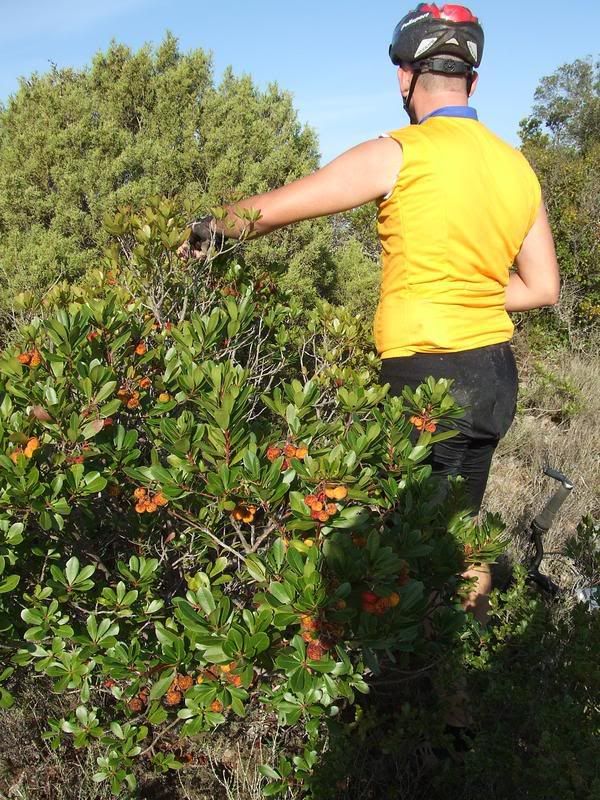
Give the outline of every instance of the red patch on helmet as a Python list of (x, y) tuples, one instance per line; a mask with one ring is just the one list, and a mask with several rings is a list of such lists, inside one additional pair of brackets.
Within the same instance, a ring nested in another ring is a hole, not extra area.
[(477, 23), (478, 19), (468, 8), (460, 5), (450, 4), (446, 4), (439, 10), (439, 14), (443, 20), (444, 19), (455, 22), (464, 23)]
[(434, 4), (427, 4), (421, 3), (417, 9), (418, 12), (427, 13), (431, 14), (434, 17), (438, 19), (442, 16), (439, 8)]

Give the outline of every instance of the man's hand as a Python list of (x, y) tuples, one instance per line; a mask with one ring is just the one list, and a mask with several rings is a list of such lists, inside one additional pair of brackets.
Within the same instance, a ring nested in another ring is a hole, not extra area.
[(209, 215), (202, 218), (190, 224), (191, 232), (187, 242), (184, 243), (178, 250), (178, 255), (183, 258), (194, 258), (200, 260), (205, 260), (211, 248), (221, 250), (223, 247), (225, 239), (224, 235), (215, 230), (213, 217)]

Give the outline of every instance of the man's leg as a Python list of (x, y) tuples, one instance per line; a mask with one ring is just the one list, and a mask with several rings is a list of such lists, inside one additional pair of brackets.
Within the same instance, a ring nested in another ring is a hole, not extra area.
[[(462, 464), (462, 475), (466, 482), (469, 500), (474, 513), (479, 513), (486, 487), (493, 455), (498, 443), (496, 440), (472, 440), (465, 453)], [(475, 584), (465, 600), (463, 607), (472, 613), (481, 625), (486, 625), (489, 617), (489, 596), (492, 586), (491, 574), (488, 564), (481, 564), (470, 568), (463, 573), (463, 577), (475, 580)]]

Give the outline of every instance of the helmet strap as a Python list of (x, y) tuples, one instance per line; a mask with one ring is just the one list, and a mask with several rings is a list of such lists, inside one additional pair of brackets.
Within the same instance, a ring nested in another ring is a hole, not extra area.
[(420, 70), (415, 70), (412, 77), (410, 86), (408, 94), (403, 99), (403, 103), (404, 109), (408, 115), (410, 119), (411, 124), (417, 124), (416, 116), (413, 111), (410, 110), (410, 105), (416, 86), (419, 77), (421, 73)]
[(467, 89), (467, 99), (470, 97), (475, 77), (473, 70), (471, 70), (467, 75), (466, 87)]

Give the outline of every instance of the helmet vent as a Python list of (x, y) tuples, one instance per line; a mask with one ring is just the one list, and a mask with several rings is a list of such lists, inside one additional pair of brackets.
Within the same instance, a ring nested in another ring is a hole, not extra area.
[(437, 37), (427, 38), (422, 40), (417, 49), (414, 55), (415, 60), (416, 59), (423, 54), (428, 51), (437, 40)]
[(478, 48), (476, 43), (472, 41), (468, 40), (467, 43), (468, 48), (473, 58), (474, 62), (478, 62)]

